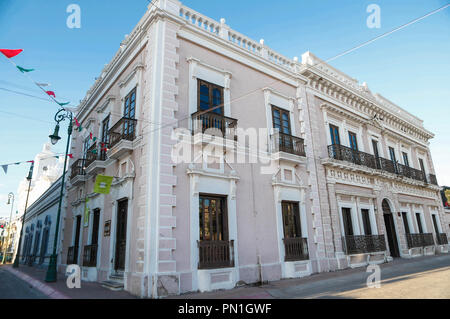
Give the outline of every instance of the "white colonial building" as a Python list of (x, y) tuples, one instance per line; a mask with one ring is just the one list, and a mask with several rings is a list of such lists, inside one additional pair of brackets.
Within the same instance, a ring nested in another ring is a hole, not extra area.
[[(253, 283), (305, 276), (316, 273), (388, 261), (396, 257), (410, 257), (447, 251), (448, 225), (443, 223), (443, 210), (428, 144), (433, 134), (425, 129), (421, 120), (308, 52), (299, 59), (286, 57), (267, 46), (263, 40), (255, 41), (231, 28), (224, 19), (217, 21), (185, 6), (177, 0), (156, 0), (131, 33), (125, 37), (112, 61), (106, 66), (79, 106), (76, 116), (84, 130), (74, 132), (71, 146), (74, 157), (70, 164), (60, 270), (68, 264), (80, 264), (84, 280), (98, 281), (114, 289), (122, 288), (141, 297), (158, 297), (188, 292), (233, 288), (238, 282)], [(97, 175), (113, 176), (110, 194), (97, 194), (93, 190)], [(177, 156), (185, 151), (191, 155), (187, 161), (179, 161)]]

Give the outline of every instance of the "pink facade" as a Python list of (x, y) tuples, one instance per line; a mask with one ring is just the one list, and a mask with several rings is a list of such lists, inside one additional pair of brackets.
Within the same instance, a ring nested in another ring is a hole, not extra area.
[[(439, 234), (448, 233), (448, 225), (439, 222), (444, 213), (439, 202), (438, 186), (428, 182), (404, 176), (375, 167), (377, 161), (364, 162), (362, 153), (374, 155), (371, 138), (377, 136), (382, 158), (388, 157), (390, 145), (401, 159), (403, 151), (408, 151), (411, 167), (420, 170), (420, 157), (427, 176), (434, 173), (427, 142), (433, 136), (423, 126), (421, 121), (405, 111), (394, 116), (395, 106), (324, 63), (312, 68), (319, 60), (309, 53), (304, 54), (301, 61), (287, 58), (231, 29), (223, 20), (217, 22), (186, 7), (176, 0), (159, 0), (148, 11), (131, 34), (124, 39), (118, 52), (83, 100), (76, 115), (84, 130), (74, 132), (72, 147), (73, 159), (64, 221), (61, 271), (70, 263), (82, 264), (83, 278), (126, 289), (141, 297), (162, 297), (167, 295), (234, 287), (238, 282), (251, 283), (297, 277), (372, 263), (387, 262), (393, 254), (383, 210), (388, 202), (397, 237), (399, 256), (405, 257), (447, 251), (447, 246), (437, 244)], [(422, 233), (431, 233), (436, 245), (411, 247), (411, 238), (407, 241), (401, 211), (409, 212), (410, 233), (416, 233), (416, 211), (424, 221)], [(93, 187), (97, 174), (115, 177), (108, 195), (93, 193)], [(330, 124), (340, 128), (339, 146), (331, 148)], [(358, 144), (346, 158), (338, 154), (356, 140)], [(226, 134), (214, 139), (206, 128)], [(88, 198), (89, 222), (85, 215), (85, 198)], [(89, 133), (98, 138), (96, 146), (89, 138)], [(376, 114), (384, 120), (373, 120)], [(188, 160), (179, 160), (188, 153)]]

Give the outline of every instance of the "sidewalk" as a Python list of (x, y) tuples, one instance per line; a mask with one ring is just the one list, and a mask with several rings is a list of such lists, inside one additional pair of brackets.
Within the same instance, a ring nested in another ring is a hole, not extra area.
[[(422, 298), (428, 296), (432, 298), (450, 298), (450, 253), (445, 255), (427, 256), (410, 259), (396, 259), (392, 262), (380, 265), (382, 287), (378, 289), (369, 289), (366, 285), (367, 278), (370, 274), (366, 272), (366, 267), (342, 270), (334, 272), (315, 274), (302, 278), (280, 280), (259, 286), (249, 285), (229, 290), (224, 290), (202, 293), (189, 293), (178, 296), (171, 296), (167, 298), (180, 299), (238, 299), (311, 298), (416, 298), (418, 297), (410, 293), (416, 291), (421, 294), (418, 298)], [(58, 274), (58, 282), (49, 284), (44, 281), (46, 270), (22, 265), (17, 269), (12, 268), (12, 265), (7, 265), (0, 268), (13, 274), (50, 298), (57, 299), (135, 299), (138, 298), (124, 291), (115, 292), (105, 288), (98, 283), (81, 282), (81, 289), (69, 289), (66, 285), (66, 277), (62, 274)]]
[(87, 282), (81, 281), (81, 288), (75, 288), (71, 289), (66, 286), (66, 277), (62, 274), (58, 273), (57, 282), (53, 283), (48, 283), (44, 281), (46, 273), (46, 268), (29, 267), (21, 264), (18, 268), (14, 268), (10, 265), (0, 266), (5, 270), (13, 274), (50, 298), (55, 299), (134, 299), (138, 298), (125, 291), (112, 291), (101, 286), (101, 284), (96, 282)]
[[(422, 284), (422, 292), (425, 298), (426, 294), (425, 290), (429, 290), (428, 295), (434, 298), (450, 298), (448, 293), (443, 294), (442, 291), (450, 291), (450, 253), (445, 255), (425, 256), (409, 259), (398, 258), (391, 262), (380, 265), (382, 287), (378, 289), (367, 288), (367, 277), (371, 274), (366, 272), (366, 267), (316, 274), (306, 277), (294, 279), (286, 279), (272, 282), (259, 286), (246, 286), (232, 289), (201, 293), (189, 293), (178, 296), (171, 296), (167, 298), (180, 299), (271, 299), (280, 298), (284, 299), (295, 298), (368, 298), (416, 298), (408, 294), (408, 290), (416, 286), (415, 278), (428, 276), (432, 273), (442, 287), (438, 287), (428, 277)], [(392, 283), (401, 283), (407, 286), (407, 292), (398, 290), (402, 289)], [(374, 294), (375, 290), (379, 294)]]

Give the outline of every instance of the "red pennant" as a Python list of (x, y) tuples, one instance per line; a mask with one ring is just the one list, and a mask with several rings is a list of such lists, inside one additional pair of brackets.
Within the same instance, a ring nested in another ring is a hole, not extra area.
[(71, 159), (73, 159), (73, 154), (67, 154), (67, 156)]
[(8, 58), (11, 58), (16, 56), (22, 52), (24, 50), (20, 49), (13, 50), (9, 49), (0, 49), (0, 52)]
[(77, 119), (78, 118), (74, 118), (76, 126), (78, 126), (79, 128), (80, 124)]
[(91, 132), (90, 134), (90, 138), (92, 141), (93, 138), (93, 134)]
[(56, 98), (56, 96), (54, 92), (52, 91), (46, 91), (46, 93), (50, 96), (54, 96), (52, 97)]
[(27, 163), (34, 163), (34, 160), (30, 160), (32, 161), (27, 161)]

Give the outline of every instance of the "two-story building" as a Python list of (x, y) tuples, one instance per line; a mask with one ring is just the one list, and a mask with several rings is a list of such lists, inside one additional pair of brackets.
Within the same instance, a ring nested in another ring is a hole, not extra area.
[[(61, 268), (72, 263), (81, 264), (83, 279), (102, 282), (112, 289), (125, 289), (141, 297), (158, 297), (192, 291), (231, 288), (240, 283), (255, 283), (302, 276), (372, 262), (383, 262), (396, 255), (391, 239), (399, 243), (397, 253), (403, 256), (423, 253), (423, 246), (434, 254), (431, 220), (434, 215), (440, 234), (449, 231), (440, 224), (441, 211), (436, 204), (438, 191), (435, 178), (427, 143), (432, 136), (415, 117), (384, 99), (368, 93), (353, 80), (325, 64), (323, 70), (311, 68), (317, 59), (308, 52), (300, 60), (287, 58), (266, 46), (263, 40), (257, 42), (231, 29), (223, 18), (218, 22), (182, 5), (178, 0), (159, 0), (153, 4), (131, 33), (125, 38), (113, 60), (107, 65), (80, 105), (75, 116), (83, 129), (74, 131), (71, 152), (74, 156), (68, 185)], [(109, 194), (93, 193), (94, 182), (98, 174), (114, 177)], [(389, 153), (388, 145), (393, 145), (395, 156), (401, 158), (403, 151), (408, 152), (409, 165), (385, 158)], [(372, 136), (378, 136), (379, 151), (368, 164)], [(406, 212), (410, 230), (406, 236), (401, 226), (401, 212)], [(420, 214), (421, 229), (416, 224), (416, 212)], [(393, 112), (390, 108), (403, 111), (403, 115)], [(375, 113), (384, 119), (374, 119)]]

